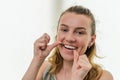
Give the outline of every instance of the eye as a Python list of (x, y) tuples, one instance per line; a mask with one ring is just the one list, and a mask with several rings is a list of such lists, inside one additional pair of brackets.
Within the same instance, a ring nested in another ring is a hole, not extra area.
[(61, 31), (64, 32), (68, 32), (68, 29), (66, 29), (62, 28)]
[(86, 33), (83, 31), (76, 31), (76, 32), (78, 35), (82, 35)]

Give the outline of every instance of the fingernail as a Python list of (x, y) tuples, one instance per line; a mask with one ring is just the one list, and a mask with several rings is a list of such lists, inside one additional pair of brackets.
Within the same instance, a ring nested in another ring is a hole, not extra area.
[(63, 42), (60, 41), (56, 41), (60, 44)]

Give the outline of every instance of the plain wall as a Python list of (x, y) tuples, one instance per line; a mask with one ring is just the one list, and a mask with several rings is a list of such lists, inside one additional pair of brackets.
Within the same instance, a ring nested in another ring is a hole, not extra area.
[[(97, 62), (103, 66), (103, 68), (109, 70), (113, 75), (115, 80), (119, 80), (120, 78), (119, 74), (120, 68), (119, 58), (120, 50), (119, 51), (120, 39), (119, 35), (120, 33), (119, 29), (120, 24), (119, 23), (120, 19), (119, 0), (68, 0), (62, 0), (58, 2), (54, 0), (50, 1), (51, 0), (1, 0), (0, 3), (0, 80), (21, 80), (21, 79), (28, 67), (32, 59), (33, 53), (33, 47), (34, 41), (38, 38), (44, 33), (48, 33), (51, 37), (51, 42), (49, 43), (52, 43), (54, 39), (53, 39), (55, 31), (55, 27), (56, 27), (59, 16), (58, 16), (61, 11), (69, 7), (69, 6), (79, 4), (77, 5), (82, 5), (89, 8), (94, 14), (96, 20), (97, 30), (97, 41), (96, 39), (97, 47), (97, 51), (99, 55), (104, 56), (106, 57), (102, 59), (96, 59), (96, 63)], [(59, 9), (61, 5), (61, 9), (56, 10), (58, 7)], [(60, 4), (60, 5), (57, 4), (61, 3)]]

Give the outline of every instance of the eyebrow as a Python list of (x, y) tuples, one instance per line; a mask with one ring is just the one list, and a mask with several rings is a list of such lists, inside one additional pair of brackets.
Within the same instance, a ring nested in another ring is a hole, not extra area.
[(86, 30), (86, 28), (82, 27), (78, 27), (75, 29), (79, 29), (82, 30), (80, 29)]
[[(80, 29), (86, 30), (86, 28), (82, 27), (77, 27), (74, 29), (79, 29), (82, 30)], [(61, 24), (61, 26), (69, 27), (69, 26), (65, 24)]]
[(62, 26), (68, 27), (68, 25), (64, 24), (59, 24)]

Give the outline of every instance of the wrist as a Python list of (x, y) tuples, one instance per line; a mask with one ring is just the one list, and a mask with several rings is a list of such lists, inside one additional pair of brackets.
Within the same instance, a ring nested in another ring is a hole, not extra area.
[(85, 79), (79, 76), (74, 75), (74, 77), (72, 74), (71, 80), (83, 80)]
[(33, 59), (34, 60), (39, 61), (40, 62), (45, 60), (45, 58), (43, 57), (38, 56), (34, 56)]
[(44, 61), (44, 59), (41, 59), (37, 57), (33, 57), (31, 64), (33, 67), (37, 69), (37, 68), (41, 68), (40, 67)]
[(73, 80), (84, 80), (81, 78), (78, 79), (74, 78), (70, 79)]

